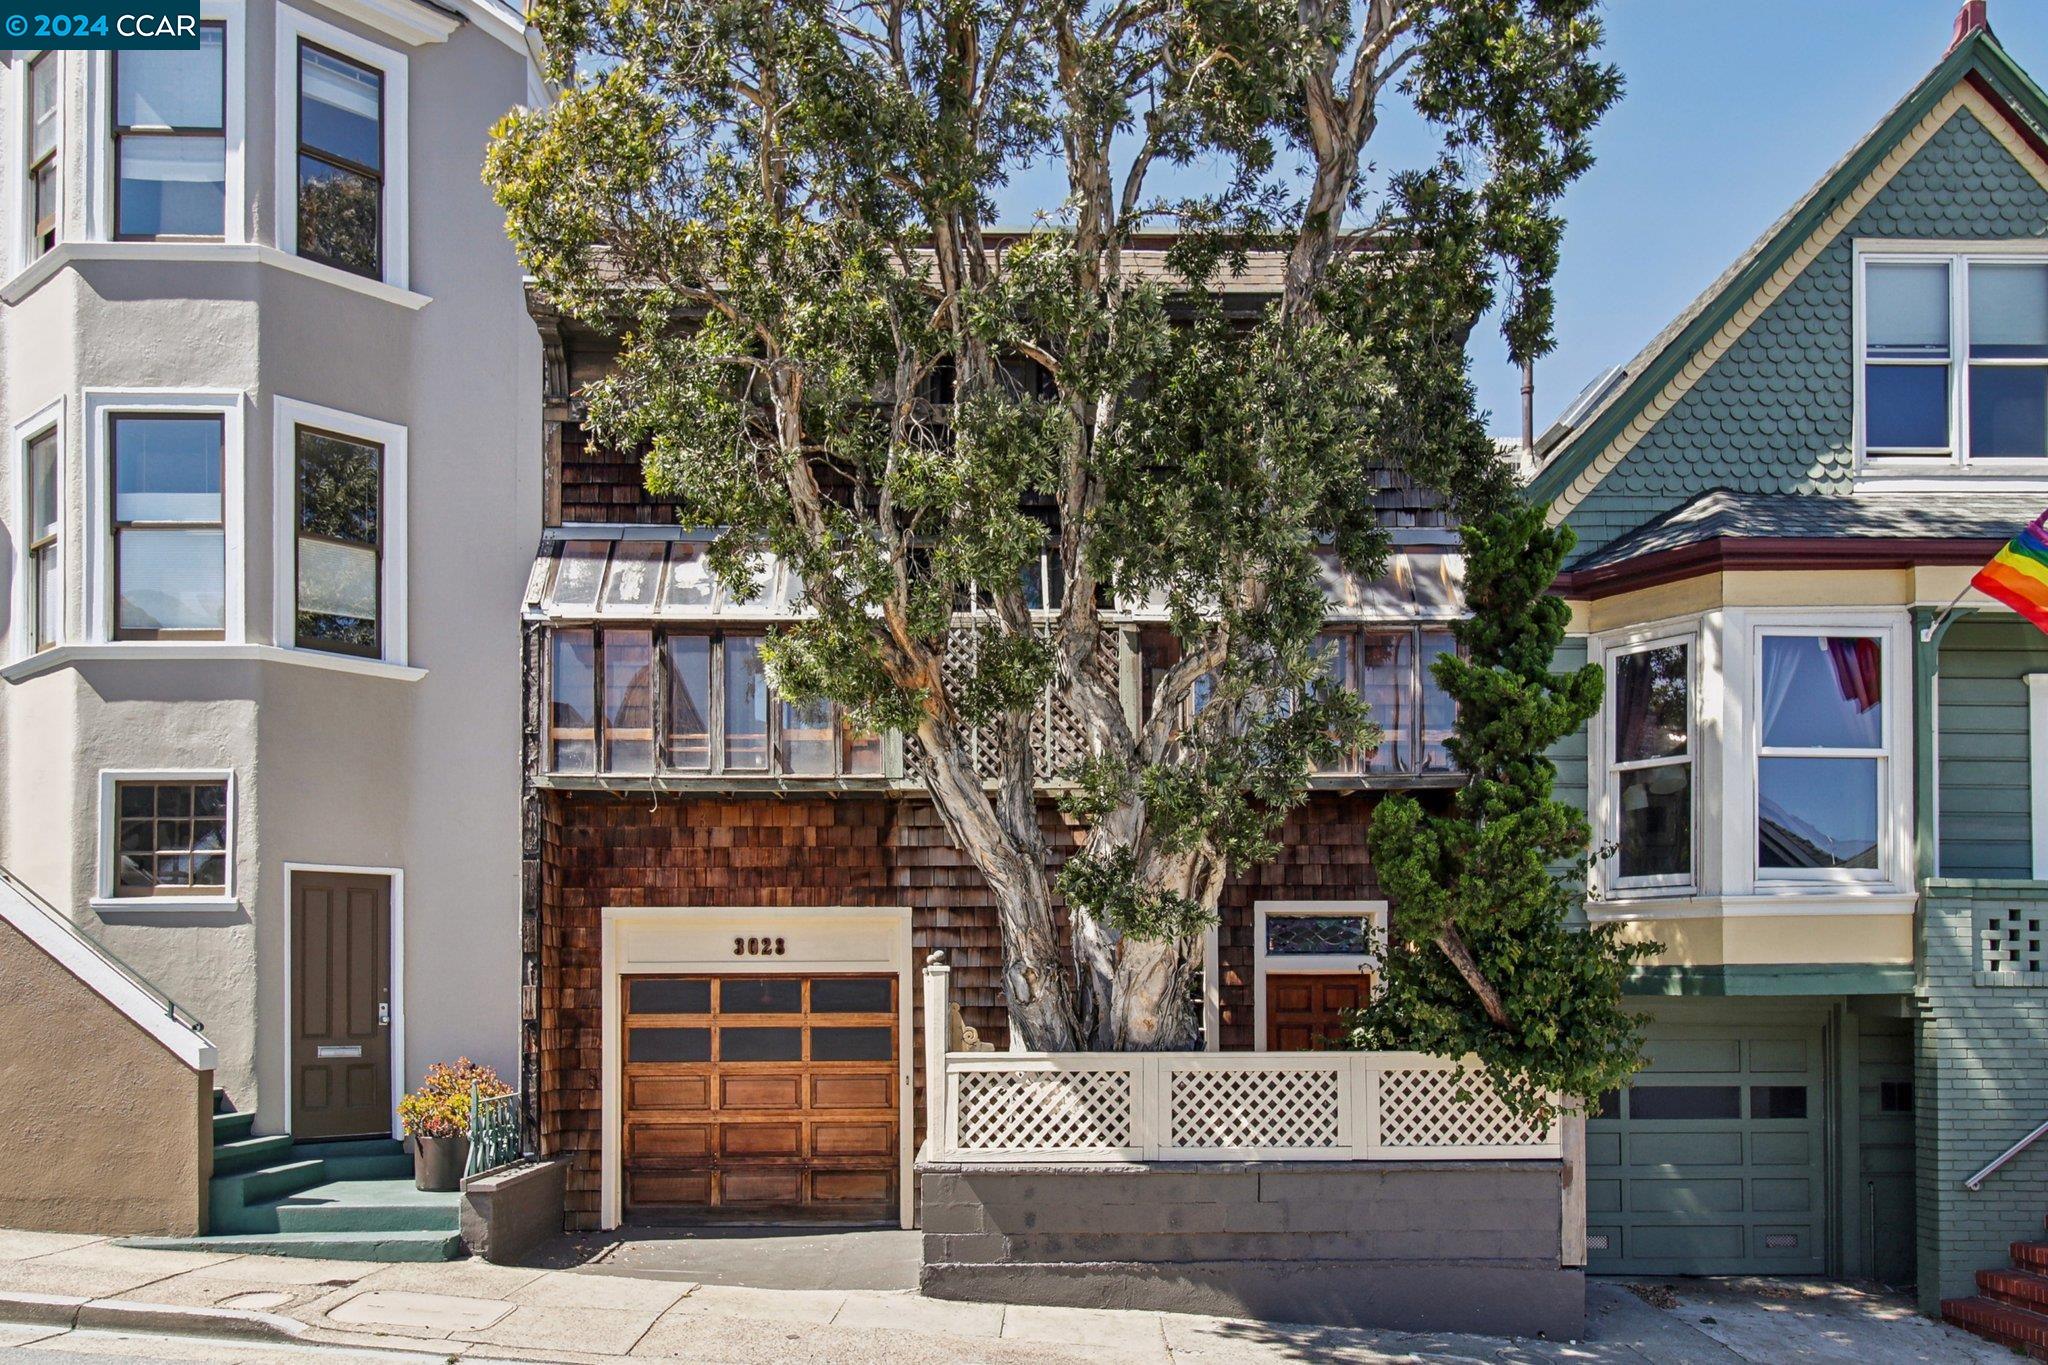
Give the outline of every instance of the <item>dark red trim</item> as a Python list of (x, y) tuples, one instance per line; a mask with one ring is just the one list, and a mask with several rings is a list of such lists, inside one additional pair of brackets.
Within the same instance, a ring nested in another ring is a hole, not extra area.
[(1566, 596), (1596, 599), (1710, 573), (1734, 570), (1891, 569), (1925, 565), (1982, 565), (2007, 542), (2002, 539), (1760, 538), (1718, 537), (1708, 540), (1648, 553), (1615, 563), (1559, 574), (1552, 590)]
[(1994, 105), (2012, 128), (2044, 159), (2048, 159), (2048, 141), (2014, 110), (2009, 101), (1985, 80), (1978, 71), (1967, 72), (1964, 80)]

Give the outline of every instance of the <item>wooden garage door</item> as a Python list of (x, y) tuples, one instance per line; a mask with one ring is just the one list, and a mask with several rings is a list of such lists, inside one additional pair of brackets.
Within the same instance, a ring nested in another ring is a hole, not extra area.
[(743, 976), (623, 977), (624, 1127), (623, 1160), (627, 1214), (644, 1222), (810, 1218), (851, 1221), (894, 1221), (898, 1196), (898, 982), (893, 975)]

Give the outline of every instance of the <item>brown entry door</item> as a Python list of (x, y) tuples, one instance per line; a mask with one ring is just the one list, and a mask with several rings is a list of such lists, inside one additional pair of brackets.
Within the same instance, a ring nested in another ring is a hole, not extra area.
[(390, 992), (390, 886), (385, 876), (294, 871), (291, 875), (292, 952), (291, 1131), (299, 1139), (390, 1135), (392, 1126), (389, 1026)]
[(1368, 1001), (1372, 982), (1371, 975), (1357, 971), (1344, 973), (1269, 974), (1266, 981), (1266, 1038), (1269, 1051), (1321, 1050), (1336, 1045), (1346, 1030), (1348, 1014), (1363, 1007)]
[(631, 977), (622, 981), (625, 1201), (629, 1215), (641, 1221), (778, 1220), (893, 1221), (898, 1212), (899, 1056), (897, 979), (892, 975)]

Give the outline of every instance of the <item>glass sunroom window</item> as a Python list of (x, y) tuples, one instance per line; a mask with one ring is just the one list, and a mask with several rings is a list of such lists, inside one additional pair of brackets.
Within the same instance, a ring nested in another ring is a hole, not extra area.
[(1615, 876), (1625, 886), (1682, 885), (1693, 876), (1693, 762), (1691, 750), (1690, 647), (1681, 642), (1643, 648), (1619, 655), (1611, 664), (1610, 800), (1615, 811)]
[(1756, 777), (1759, 877), (1798, 876), (1819, 873), (1874, 873), (1880, 869), (1882, 813), (1887, 779), (1883, 700), (1884, 645), (1875, 635), (1765, 634), (1760, 641), (1758, 714), (1760, 731)]
[(115, 237), (124, 240), (168, 238), (218, 240), (225, 235), (226, 144), (225, 139), (225, 25), (202, 22), (198, 50), (121, 50), (113, 54), (112, 124)]

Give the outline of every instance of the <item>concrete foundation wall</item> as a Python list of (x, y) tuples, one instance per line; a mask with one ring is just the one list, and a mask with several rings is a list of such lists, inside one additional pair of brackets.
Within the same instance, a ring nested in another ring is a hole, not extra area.
[(1511, 1162), (1371, 1162), (1175, 1163), (1055, 1167), (925, 1164), (920, 1168), (924, 1240), (923, 1293), (937, 1298), (1190, 1312), (1418, 1331), (1460, 1331), (1576, 1338), (1584, 1328), (1584, 1272), (1561, 1267), (1560, 1169), (1556, 1161)]
[(554, 1158), (511, 1166), (463, 1180), (459, 1223), (464, 1243), (472, 1254), (493, 1263), (511, 1264), (563, 1230), (565, 1179), (569, 1164), (567, 1158)]
[(205, 1232), (206, 1189), (211, 1173), (211, 1072), (192, 1070), (92, 989), (7, 923), (0, 921), (0, 1032), (10, 1043), (0, 1058), (0, 1096), (4, 1096), (5, 1121), (0, 1123), (0, 1226), (79, 1233), (189, 1235)]

